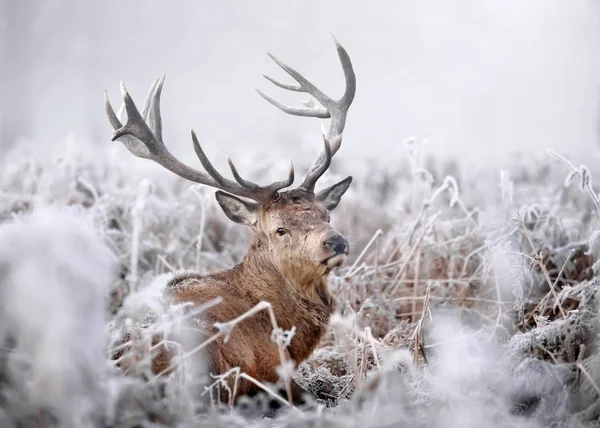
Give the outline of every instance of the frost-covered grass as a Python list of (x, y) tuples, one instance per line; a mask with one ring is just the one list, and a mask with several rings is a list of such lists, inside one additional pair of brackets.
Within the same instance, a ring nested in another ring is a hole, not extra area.
[[(348, 264), (331, 275), (330, 288), (339, 303), (328, 334), (313, 355), (295, 371), (296, 380), (320, 399), (306, 409), (284, 408), (275, 419), (257, 419), (254, 414), (260, 400), (249, 403), (249, 409), (213, 408), (209, 399), (224, 383), (205, 375), (199, 337), (185, 328), (182, 308), (164, 306), (160, 292), (170, 272), (186, 268), (208, 272), (229, 268), (241, 260), (249, 242), (249, 231), (228, 221), (215, 204), (213, 191), (150, 169), (139, 169), (125, 150), (112, 157), (73, 155), (43, 160), (7, 158), (0, 167), (0, 404), (0, 426), (265, 426), (462, 426), (591, 426), (598, 424), (600, 368), (596, 339), (598, 238), (600, 226), (596, 192), (588, 169), (567, 165), (550, 154), (517, 162), (507, 171), (473, 171), (460, 162), (425, 157), (413, 142), (392, 170), (368, 169), (354, 173), (355, 182), (332, 217), (336, 227), (348, 237), (354, 252)], [(153, 334), (160, 333), (179, 355), (175, 372), (166, 378), (150, 374)], [(267, 182), (275, 172), (255, 169), (253, 178)], [(120, 360), (127, 373), (117, 369), (111, 355), (128, 348)], [(121, 346), (125, 331), (130, 334), (129, 348)], [(320, 186), (338, 178), (330, 174)]]

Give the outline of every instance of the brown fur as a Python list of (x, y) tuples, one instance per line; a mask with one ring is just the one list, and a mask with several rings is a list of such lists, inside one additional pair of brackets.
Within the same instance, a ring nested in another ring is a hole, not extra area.
[[(261, 301), (270, 301), (279, 326), (286, 330), (296, 327), (296, 332), (287, 351), (288, 356), (298, 365), (311, 354), (325, 333), (334, 304), (327, 285), (327, 277), (330, 269), (322, 262), (335, 254), (324, 245), (325, 240), (334, 232), (329, 223), (329, 212), (311, 193), (296, 189), (281, 193), (279, 200), (258, 208), (256, 224), (252, 225), (254, 240), (242, 262), (230, 270), (208, 275), (185, 273), (175, 275), (166, 292), (172, 302), (191, 302), (197, 306), (221, 295), (224, 301), (205, 312), (205, 333), (207, 337), (217, 333), (214, 322), (226, 322), (244, 313)], [(221, 337), (206, 348), (210, 371), (214, 374), (222, 374), (234, 367), (263, 382), (278, 382), (276, 368), (280, 363), (278, 348), (271, 340), (272, 325), (267, 312), (263, 311), (235, 325), (227, 344)], [(157, 374), (169, 368), (169, 355), (164, 347), (153, 363), (153, 372)], [(237, 395), (254, 394), (258, 388), (250, 382), (240, 382)], [(276, 234), (277, 228), (285, 228), (287, 232), (283, 237)], [(293, 385), (295, 398), (304, 391)]]

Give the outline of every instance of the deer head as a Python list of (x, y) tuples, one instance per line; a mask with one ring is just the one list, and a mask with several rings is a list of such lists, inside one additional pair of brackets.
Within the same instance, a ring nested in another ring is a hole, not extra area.
[(324, 137), (324, 149), (307, 173), (301, 185), (294, 189), (281, 191), (293, 184), (295, 171), (291, 162), (287, 179), (262, 186), (241, 177), (231, 159), (227, 157), (228, 163), (235, 181), (226, 178), (217, 171), (206, 156), (193, 130), (191, 134), (194, 149), (206, 173), (196, 170), (182, 163), (169, 152), (162, 140), (162, 123), (160, 113), (160, 97), (164, 81), (164, 75), (156, 80), (147, 94), (141, 114), (122, 83), (121, 88), (127, 120), (124, 126), (114, 111), (105, 93), (105, 105), (108, 118), (115, 131), (112, 137), (113, 141), (119, 139), (131, 153), (138, 157), (150, 159), (183, 178), (219, 189), (216, 193), (216, 199), (227, 217), (237, 223), (251, 227), (255, 237), (254, 248), (263, 253), (276, 268), (288, 278), (292, 276), (301, 282), (317, 275), (325, 275), (334, 267), (342, 264), (349, 252), (349, 245), (345, 238), (331, 227), (329, 213), (336, 208), (352, 181), (351, 176), (319, 192), (315, 192), (316, 181), (329, 169), (333, 155), (340, 149), (347, 112), (354, 98), (356, 87), (355, 74), (349, 57), (345, 49), (334, 39), (345, 76), (346, 86), (345, 93), (339, 101), (331, 99), (296, 71), (269, 54), (274, 61), (297, 81), (297, 85), (283, 84), (267, 76), (263, 76), (280, 88), (309, 94), (320, 103), (321, 107), (313, 107), (309, 102), (302, 108), (289, 107), (258, 91), (261, 96), (284, 112), (292, 115), (331, 119), (328, 132)]

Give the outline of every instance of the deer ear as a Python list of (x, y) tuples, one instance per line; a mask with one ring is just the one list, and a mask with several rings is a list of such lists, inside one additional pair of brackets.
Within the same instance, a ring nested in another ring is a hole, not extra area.
[(258, 205), (254, 203), (244, 201), (232, 195), (220, 191), (215, 192), (216, 199), (226, 216), (231, 220), (237, 223), (252, 226), (256, 224), (257, 218)]
[(316, 198), (317, 201), (323, 203), (326, 208), (331, 211), (336, 208), (340, 201), (342, 197), (349, 187), (352, 181), (352, 177), (350, 176), (343, 180), (317, 193)]

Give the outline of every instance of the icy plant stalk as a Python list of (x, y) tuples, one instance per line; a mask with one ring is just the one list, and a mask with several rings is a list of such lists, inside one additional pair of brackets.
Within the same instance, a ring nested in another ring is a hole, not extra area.
[(513, 204), (514, 194), (514, 184), (511, 180), (507, 171), (501, 169), (500, 176), (500, 182), (499, 186), (501, 191), (501, 207), (500, 212), (502, 217), (504, 218), (507, 208)]
[(196, 246), (196, 270), (200, 272), (201, 270), (200, 261), (200, 257), (202, 249), (202, 244), (205, 231), (206, 215), (208, 200), (206, 193), (198, 191), (200, 198), (201, 196), (201, 201), (200, 224), (199, 229)]
[(130, 273), (128, 278), (129, 282), (130, 290), (135, 290), (139, 279), (138, 268), (140, 237), (141, 232), (143, 227), (142, 222), (143, 213), (146, 203), (146, 199), (151, 188), (151, 183), (147, 178), (141, 181), (139, 186), (138, 193), (132, 212), (132, 221), (133, 225), (132, 236), (132, 244), (130, 258)]
[[(239, 322), (249, 317), (262, 310), (267, 310), (273, 327), (272, 336), (272, 340), (277, 344), (280, 358), (280, 375), (284, 381), (288, 398), (288, 404), (292, 404), (291, 381), (291, 375), (290, 364), (285, 355), (285, 349), (289, 344), (295, 332), (295, 327), (290, 332), (284, 331), (279, 327), (271, 304), (266, 301), (261, 301), (252, 308), (243, 314), (225, 323), (215, 323), (215, 327), (219, 328), (219, 333), (213, 337), (220, 335), (224, 336), (225, 342), (228, 340), (232, 330)], [(267, 392), (271, 394), (268, 390)]]
[(580, 165), (578, 169), (565, 158), (552, 150), (548, 150), (547, 152), (567, 166), (570, 171), (565, 180), (565, 187), (569, 186), (575, 177), (579, 177), (580, 181), (580, 190), (587, 192), (594, 204), (598, 216), (600, 219), (600, 198), (593, 188), (592, 184), (591, 175), (589, 171), (585, 165)]

